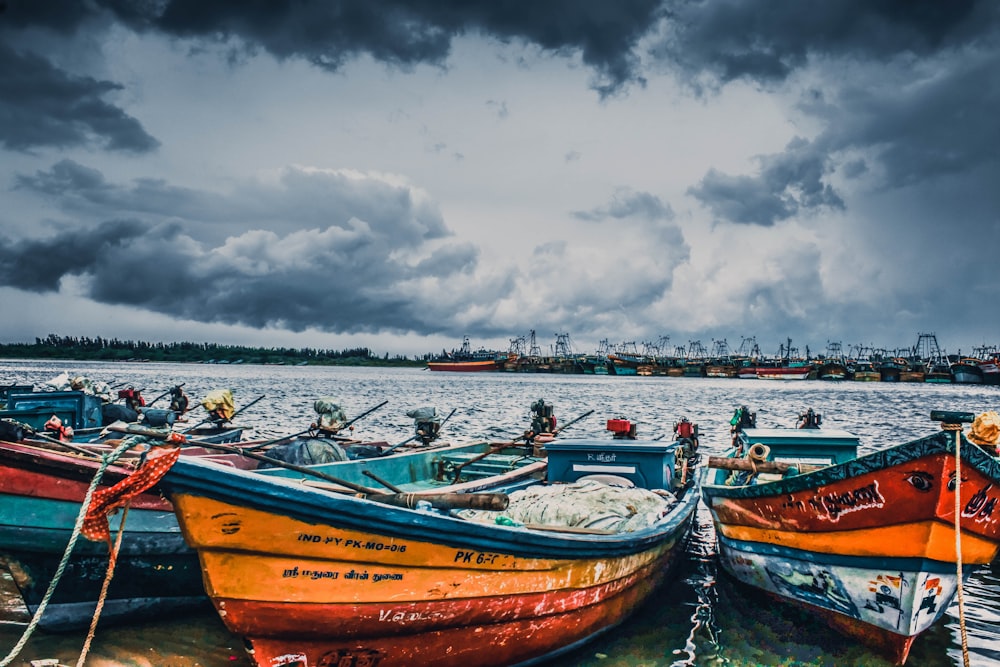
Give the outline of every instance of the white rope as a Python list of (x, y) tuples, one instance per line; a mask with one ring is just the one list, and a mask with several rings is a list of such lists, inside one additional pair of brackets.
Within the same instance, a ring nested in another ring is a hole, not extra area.
[(960, 632), (964, 667), (970, 667), (964, 605), (963, 582), (963, 570), (961, 544), (961, 449), (962, 425), (945, 425), (950, 426), (955, 430), (955, 510), (954, 523), (956, 562), (957, 586), (957, 597), (959, 612)]
[(71, 536), (55, 574), (43, 598), (31, 620), (22, 635), (9, 654), (0, 661), (0, 667), (6, 667), (14, 661), (23, 649), (36, 629), (52, 596), (66, 568), (73, 549), (80, 535), (82, 527), (92, 496), (100, 482), (106, 469), (126, 451), (135, 444), (129, 440), (125, 440), (121, 445), (108, 455), (102, 457), (102, 461), (86, 493)]

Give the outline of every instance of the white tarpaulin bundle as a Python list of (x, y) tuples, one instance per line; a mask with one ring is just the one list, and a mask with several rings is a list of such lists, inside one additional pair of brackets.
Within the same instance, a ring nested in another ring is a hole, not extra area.
[(70, 378), (68, 372), (64, 372), (41, 384), (40, 389), (44, 391), (82, 391), (87, 394), (96, 396), (104, 402), (111, 402), (111, 391), (109, 385), (102, 381), (94, 382), (85, 376), (78, 375)]
[(314, 410), (319, 416), (319, 427), (325, 429), (334, 430), (338, 429), (347, 421), (346, 414), (333, 397), (325, 397), (316, 400), (314, 403)]
[(457, 513), (464, 518), (483, 522), (582, 528), (620, 533), (631, 532), (651, 526), (661, 519), (677, 501), (673, 496), (666, 492), (662, 495), (649, 489), (609, 485), (593, 480), (582, 480), (567, 484), (538, 485), (510, 494), (508, 508), (501, 512), (464, 510)]

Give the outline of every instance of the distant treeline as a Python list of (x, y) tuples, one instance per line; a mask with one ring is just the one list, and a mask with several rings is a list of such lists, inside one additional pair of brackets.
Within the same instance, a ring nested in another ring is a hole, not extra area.
[(424, 361), (386, 353), (382, 356), (376, 355), (367, 347), (339, 350), (326, 350), (307, 348), (266, 348), (191, 342), (169, 343), (155, 343), (114, 339), (50, 335), (45, 338), (36, 338), (34, 343), (20, 343), (0, 344), (0, 358), (89, 360), (102, 361), (141, 361), (236, 364), (243, 363), (253, 364), (379, 366), (422, 366)]

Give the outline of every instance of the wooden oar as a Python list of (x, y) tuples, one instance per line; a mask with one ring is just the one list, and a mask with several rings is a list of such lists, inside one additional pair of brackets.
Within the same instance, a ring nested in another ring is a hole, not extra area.
[[(434, 494), (400, 493), (384, 494), (365, 486), (356, 484), (310, 468), (293, 464), (252, 452), (245, 452), (237, 447), (218, 444), (198, 443), (198, 446), (241, 455), (323, 480), (338, 486), (343, 487), (364, 495), (368, 499), (380, 503), (413, 509), (420, 500), (427, 500), (432, 506), (444, 509), (463, 508), (502, 510), (506, 508), (509, 501), (505, 493), (440, 493)], [(135, 435), (165, 440), (172, 434), (139, 427), (122, 427), (111, 425), (108, 430)]]
[(795, 463), (768, 461), (752, 461), (746, 458), (739, 458), (710, 456), (707, 463), (707, 467), (720, 469), (767, 473), (773, 473), (784, 474), (793, 468), (803, 473), (821, 469), (828, 466), (803, 463), (799, 464)]
[[(311, 432), (314, 430), (312, 424), (308, 429), (292, 434), (283, 436), (247, 447), (243, 448), (243, 451), (253, 451), (265, 448), (275, 444), (296, 438)], [(378, 405), (373, 407), (344, 424), (338, 431), (338, 432), (348, 427), (364, 417), (385, 405), (389, 401), (384, 401)], [(338, 438), (335, 434), (332, 439), (351, 440), (348, 438)]]
[(73, 444), (68, 442), (64, 442), (56, 438), (52, 437), (29, 426), (26, 426), (26, 430), (44, 442), (62, 447), (71, 451), (91, 457), (95, 456), (100, 457), (100, 454)]
[(382, 479), (374, 473), (367, 469), (362, 470), (362, 474), (379, 483), (385, 487), (396, 493), (403, 493), (402, 489), (399, 488), (387, 481)]
[(491, 443), (487, 451), (475, 456), (455, 467), (452, 483), (457, 484), (460, 478), (462, 470), (467, 466), (473, 463), (486, 458), (495, 453), (501, 451), (512, 443)]
[(182, 387), (187, 383), (182, 383), (171, 388), (161, 394), (147, 403), (145, 407), (150, 407), (156, 402), (160, 400), (172, 392), (174, 388), (178, 388)]
[[(322, 472), (249, 451), (233, 446), (211, 443), (199, 442), (195, 445), (202, 447), (240, 455), (276, 466), (319, 478), (348, 488), (360, 493), (369, 494), (377, 493), (376, 490), (328, 475)], [(167, 440), (172, 434), (140, 427), (111, 425), (107, 428), (111, 431), (163, 440)]]
[[(453, 493), (445, 492), (421, 491), (408, 493), (378, 494), (367, 498), (384, 504), (415, 509), (419, 501), (425, 501), (437, 509), (473, 509), (495, 511), (501, 511), (507, 508), (509, 504), (509, 498), (507, 494), (498, 492), (486, 493)], [(303, 482), (306, 486), (337, 492), (342, 491), (323, 482), (307, 480)]]
[[(491, 444), (489, 450), (462, 463), (455, 468), (455, 474), (452, 483), (458, 483), (462, 470), (468, 465), (483, 459), (509, 446), (508, 443)], [(571, 425), (592, 414), (595, 410), (590, 410), (553, 431), (550, 435), (554, 436)], [(513, 440), (515, 441), (519, 439), (529, 439), (522, 436)]]
[(334, 432), (334, 435), (350, 427), (356, 422), (384, 406), (390, 401), (387, 400), (369, 409), (352, 419), (348, 421), (340, 427)]
[(552, 433), (553, 437), (565, 429), (593, 413), (595, 410), (592, 409), (587, 412), (568, 422), (561, 427), (558, 428)]

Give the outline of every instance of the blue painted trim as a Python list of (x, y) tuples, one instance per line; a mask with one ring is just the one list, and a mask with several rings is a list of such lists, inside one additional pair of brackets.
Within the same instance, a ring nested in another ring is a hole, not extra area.
[[(802, 561), (825, 565), (873, 570), (926, 572), (946, 575), (955, 573), (955, 563), (938, 561), (932, 559), (899, 557), (872, 557), (829, 554), (791, 548), (765, 543), (734, 540), (718, 535), (718, 540), (722, 548), (774, 558)], [(967, 567), (965, 574), (971, 573), (976, 567)]]

